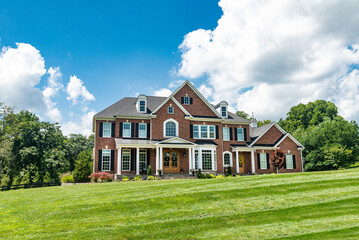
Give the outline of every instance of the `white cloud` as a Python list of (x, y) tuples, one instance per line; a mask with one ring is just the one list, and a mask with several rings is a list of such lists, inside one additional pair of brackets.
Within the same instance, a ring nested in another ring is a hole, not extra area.
[(8, 105), (14, 106), (18, 109), (43, 110), (46, 108), (41, 90), (35, 87), (41, 80), (41, 78), (46, 72), (44, 60), (38, 50), (29, 44), (21, 43), (17, 43), (17, 48), (3, 47), (0, 54), (0, 101), (4, 102)]
[(154, 91), (154, 96), (168, 97), (172, 93), (170, 89), (165, 88), (161, 88), (161, 89)]
[(69, 121), (61, 125), (61, 129), (62, 129), (64, 135), (68, 136), (71, 134), (82, 134), (88, 136), (92, 134), (92, 130), (93, 116), (97, 113), (94, 111), (90, 111), (80, 116), (80, 122)]
[[(355, 84), (358, 78), (356, 73), (350, 74), (350, 66), (359, 63), (358, 45), (359, 41), (359, 16), (357, 12), (359, 5), (359, 1), (297, 1), (275, 0), (251, 1), (221, 0), (219, 4), (223, 10), (223, 14), (214, 31), (201, 29), (188, 33), (179, 47), (182, 52), (182, 61), (177, 73), (181, 76), (194, 79), (199, 77), (208, 76), (207, 86), (200, 86), (207, 96), (211, 96), (216, 102), (223, 100), (233, 103), (239, 109), (250, 113), (253, 111), (258, 119), (269, 118), (276, 120), (286, 114), (293, 105), (319, 99), (334, 100), (340, 111), (346, 118), (359, 120), (359, 110), (349, 105), (357, 100), (358, 92)], [(343, 94), (350, 88), (352, 94)], [(340, 89), (338, 94), (335, 89), (335, 85)], [(208, 86), (214, 91), (207, 90)]]
[(169, 85), (169, 88), (176, 88), (180, 86), (180, 85), (186, 81), (182, 80), (174, 80), (176, 81), (172, 81)]
[(67, 91), (68, 95), (67, 100), (72, 101), (73, 105), (77, 104), (78, 99), (81, 98), (83, 102), (88, 101), (93, 101), (96, 99), (95, 98), (86, 88), (83, 84), (83, 83), (76, 75), (70, 77), (70, 80), (67, 86)]
[(62, 119), (61, 111), (57, 108), (56, 107), (56, 103), (51, 99), (54, 97), (58, 94), (58, 92), (63, 86), (61, 82), (62, 78), (62, 75), (59, 67), (54, 68), (50, 67), (48, 70), (48, 74), (50, 75), (47, 80), (47, 86), (43, 91), (44, 100), (47, 107), (47, 110), (45, 114), (50, 120), (56, 122), (60, 122)]

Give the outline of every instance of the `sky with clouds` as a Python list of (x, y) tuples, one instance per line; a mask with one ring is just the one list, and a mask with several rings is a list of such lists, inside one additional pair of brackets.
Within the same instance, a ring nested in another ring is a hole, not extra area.
[(359, 1), (289, 1), (273, 0), (247, 1), (231, 0), (211, 1), (204, 0), (192, 1), (155, 1), (138, 0), (134, 1), (89, 1), (87, 5), (70, 1), (1, 1), (0, 20), (0, 100), (19, 109), (27, 109), (36, 113), (43, 120), (60, 123), (63, 131), (66, 135), (73, 133), (91, 134), (92, 115), (126, 96), (136, 96), (141, 93), (149, 95), (167, 96), (187, 78), (213, 103), (223, 100), (229, 102), (232, 110), (242, 110), (250, 113), (254, 112), (257, 119), (268, 119), (277, 120), (288, 112), (291, 106), (319, 99), (331, 100), (338, 106), (340, 114), (349, 120), (359, 120), (359, 52)]

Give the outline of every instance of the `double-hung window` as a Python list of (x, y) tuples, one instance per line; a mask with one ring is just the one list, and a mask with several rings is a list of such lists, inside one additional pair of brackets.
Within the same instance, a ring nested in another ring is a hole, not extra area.
[(244, 129), (242, 128), (237, 128), (237, 140), (240, 141), (244, 141)]
[(128, 171), (132, 170), (130, 168), (131, 154), (131, 150), (129, 149), (124, 149), (122, 152), (122, 170), (124, 171)]
[(228, 116), (227, 115), (227, 108), (223, 106), (221, 108), (221, 115), (224, 117)]
[(143, 149), (139, 151), (139, 164), (140, 170), (144, 170), (148, 168), (146, 168), (147, 160), (147, 150)]
[(286, 159), (286, 169), (293, 169), (293, 159), (292, 154), (287, 154), (285, 155)]
[(168, 106), (168, 112), (169, 114), (173, 114), (174, 113), (174, 109), (171, 105), (169, 108)]
[(225, 141), (229, 141), (230, 139), (229, 131), (229, 127), (223, 127), (223, 140)]
[(224, 156), (223, 160), (224, 158), (224, 166), (231, 166), (231, 155), (229, 153), (225, 153)]
[(124, 123), (123, 124), (123, 137), (131, 137), (131, 123), (126, 122)]
[(146, 138), (147, 136), (147, 124), (145, 123), (139, 123), (139, 138)]
[(193, 138), (198, 139), (215, 139), (216, 133), (215, 126), (213, 125), (193, 125)]
[(260, 169), (267, 169), (267, 164), (266, 153), (260, 153)]
[(110, 167), (111, 161), (111, 150), (105, 149), (103, 150), (102, 151), (102, 171), (110, 171), (111, 165)]
[(145, 101), (140, 101), (140, 112), (145, 112), (146, 108), (145, 110), (145, 105), (146, 105)]
[(111, 128), (112, 124), (108, 122), (104, 122), (103, 125), (103, 137), (111, 137)]
[(188, 104), (190, 104), (190, 100), (188, 96), (185, 96), (184, 99), (184, 104), (190, 105)]

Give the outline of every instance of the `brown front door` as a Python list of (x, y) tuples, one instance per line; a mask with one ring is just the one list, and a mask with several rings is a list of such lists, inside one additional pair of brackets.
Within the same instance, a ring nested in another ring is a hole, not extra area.
[(163, 153), (163, 169), (164, 173), (179, 173), (179, 155), (178, 151), (173, 149), (174, 150), (164, 150)]
[(239, 173), (244, 173), (244, 157), (243, 153), (239, 153), (238, 156), (239, 169)]

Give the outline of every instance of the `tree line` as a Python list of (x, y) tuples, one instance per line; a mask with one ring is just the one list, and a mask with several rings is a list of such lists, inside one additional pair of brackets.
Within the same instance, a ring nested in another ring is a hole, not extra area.
[(73, 134), (68, 137), (63, 135), (58, 123), (51, 123), (42, 121), (34, 114), (28, 111), (15, 112), (13, 108), (0, 103), (0, 184), (3, 186), (14, 184), (23, 184), (37, 182), (58, 182), (61, 174), (71, 171), (76, 172), (79, 178), (83, 178), (84, 175), (89, 176), (92, 171), (92, 151), (94, 140), (93, 136), (88, 137), (78, 134)]
[[(291, 108), (284, 119), (281, 118), (278, 123), (283, 129), (293, 135), (297, 140), (303, 144), (305, 148), (303, 153), (305, 171), (324, 170), (330, 170), (348, 167), (359, 162), (359, 133), (358, 124), (354, 121), (347, 121), (338, 114), (338, 110), (333, 102), (321, 100), (304, 104), (299, 104)], [(249, 114), (238, 110), (237, 115), (250, 120)], [(272, 122), (271, 120), (258, 121), (258, 127), (266, 124)]]

